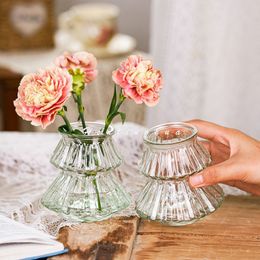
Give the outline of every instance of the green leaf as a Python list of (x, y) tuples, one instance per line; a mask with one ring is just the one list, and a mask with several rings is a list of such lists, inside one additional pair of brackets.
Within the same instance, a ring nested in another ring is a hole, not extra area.
[(120, 116), (122, 121), (122, 124), (124, 124), (126, 119), (126, 114), (122, 112), (120, 112)]
[(67, 106), (64, 105), (63, 108), (67, 113)]
[(74, 129), (72, 133), (72, 134), (79, 135), (84, 135), (84, 133), (83, 133), (78, 129)]
[(114, 86), (114, 92), (111, 102), (108, 115), (111, 114), (111, 113), (114, 109), (115, 105), (116, 107), (117, 99), (117, 94), (116, 83)]
[(60, 133), (71, 134), (76, 137), (85, 136), (85, 134), (80, 131), (81, 130), (75, 129), (70, 133), (69, 129), (68, 129), (67, 125), (63, 125), (59, 127), (58, 130)]
[(118, 114), (121, 118), (122, 123), (123, 125), (126, 119), (126, 114), (122, 112), (118, 112), (114, 115), (117, 116)]
[(58, 127), (58, 131), (61, 133), (69, 133), (69, 129), (68, 129), (67, 125), (60, 125), (62, 126)]

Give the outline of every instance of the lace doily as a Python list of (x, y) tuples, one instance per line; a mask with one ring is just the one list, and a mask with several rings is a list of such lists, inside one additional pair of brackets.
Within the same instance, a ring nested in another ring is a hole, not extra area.
[[(0, 192), (0, 213), (8, 216), (20, 222), (27, 224), (56, 236), (60, 228), (67, 225), (73, 225), (73, 222), (69, 222), (52, 212), (42, 207), (40, 203), (40, 199), (43, 194), (56, 176), (58, 171), (49, 161), (51, 154), (59, 140), (59, 134), (47, 133), (14, 133), (2, 132), (0, 136), (0, 183), (1, 187)], [(125, 163), (120, 166), (118, 170), (118, 176), (123, 185), (132, 196), (133, 202), (146, 181), (144, 177), (137, 173), (137, 167), (142, 151), (142, 139), (145, 128), (132, 123), (127, 123), (123, 125), (119, 124), (115, 125), (117, 132), (114, 137)], [(135, 215), (134, 202), (130, 207), (117, 215), (126, 216)], [(229, 188), (224, 190), (229, 193), (242, 194), (235, 189)]]

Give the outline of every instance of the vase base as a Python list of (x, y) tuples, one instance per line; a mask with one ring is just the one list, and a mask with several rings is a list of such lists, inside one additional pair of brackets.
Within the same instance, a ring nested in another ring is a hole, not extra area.
[(149, 221), (152, 221), (157, 222), (163, 225), (175, 227), (179, 227), (193, 224), (200, 220), (201, 220), (205, 217), (215, 212), (221, 205), (222, 205), (223, 199), (215, 210), (207, 214), (203, 215), (201, 215), (201, 217), (196, 219), (184, 221), (172, 220), (167, 220), (155, 219), (151, 219), (150, 216), (149, 216), (142, 212), (137, 209), (136, 210), (137, 213), (140, 218), (145, 219)]
[(194, 189), (190, 187), (188, 181), (185, 179), (181, 181), (165, 181), (151, 180), (148, 182), (143, 190), (139, 195), (136, 206), (136, 211), (141, 218), (148, 219), (152, 221), (156, 221), (169, 226), (182, 226), (194, 223), (195, 222), (216, 211), (220, 206), (224, 198), (222, 189), (217, 185)]
[(175, 220), (177, 221), (168, 220), (170, 221), (164, 220), (166, 221), (159, 219), (151, 219), (149, 216), (142, 212), (136, 209), (136, 211), (139, 217), (143, 219), (145, 219), (149, 221), (152, 221), (157, 222), (164, 225), (177, 227), (179, 226), (183, 226), (187, 225), (192, 224), (198, 221), (200, 219), (195, 219), (187, 221), (181, 221)]
[(44, 201), (40, 203), (46, 208), (52, 211), (57, 213), (64, 218), (68, 220), (79, 222), (91, 222), (102, 221), (107, 219), (111, 217), (118, 212), (123, 210), (127, 208), (130, 204), (130, 202), (123, 204), (119, 209), (119, 207), (113, 211), (111, 210), (109, 210), (98, 212), (97, 211), (92, 213), (93, 214), (86, 214), (86, 212), (78, 210), (70, 210), (70, 213), (68, 214), (61, 212), (60, 208), (50, 208), (49, 205), (44, 205)]
[(69, 174), (63, 171), (54, 181), (53, 183), (43, 196), (41, 200), (42, 205), (50, 210), (55, 212), (70, 220), (80, 222), (89, 222), (100, 221), (109, 218), (114, 214), (126, 208), (130, 205), (131, 200), (128, 194), (117, 180), (113, 172), (99, 173), (95, 176), (85, 176), (81, 174)]

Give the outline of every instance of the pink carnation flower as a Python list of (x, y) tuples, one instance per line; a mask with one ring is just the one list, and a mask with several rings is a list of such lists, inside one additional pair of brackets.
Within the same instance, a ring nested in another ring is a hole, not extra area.
[(144, 103), (149, 106), (153, 106), (157, 104), (159, 100), (159, 92), (162, 87), (162, 79), (161, 72), (153, 67), (152, 62), (148, 60), (143, 60), (143, 58), (139, 56), (135, 55), (130, 55), (126, 60), (121, 63), (119, 68), (113, 72), (112, 77), (114, 82), (122, 88), (124, 96), (133, 100), (138, 104)]
[(66, 69), (72, 74), (77, 74), (77, 70), (79, 70), (79, 72), (83, 74), (85, 83), (89, 83), (93, 81), (96, 77), (97, 75), (96, 65), (97, 67), (97, 61), (94, 55), (90, 53), (86, 52), (77, 52), (73, 54), (69, 53), (70, 52), (66, 52), (62, 55), (56, 58), (55, 63), (58, 67), (65, 69)]
[(72, 88), (72, 78), (70, 74), (65, 70), (58, 68), (51, 68), (46, 70), (42, 70), (37, 73), (33, 73), (25, 75), (22, 79), (19, 86), (18, 91), (18, 98), (14, 101), (14, 105), (17, 113), (20, 116), (25, 120), (30, 121), (32, 125), (38, 126), (41, 125), (44, 129), (53, 122), (57, 113), (62, 107), (70, 96)]

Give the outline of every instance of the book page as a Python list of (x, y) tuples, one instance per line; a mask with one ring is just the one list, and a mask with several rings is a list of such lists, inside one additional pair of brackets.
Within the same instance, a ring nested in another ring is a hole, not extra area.
[(45, 233), (32, 228), (10, 219), (4, 216), (0, 215), (0, 259), (18, 259), (32, 257), (49, 254), (57, 254), (65, 252), (63, 244), (55, 240), (55, 238)]
[(51, 254), (55, 252), (58, 253), (58, 252), (62, 252), (64, 248), (62, 244), (60, 242), (56, 245), (48, 245), (44, 244), (38, 245), (40, 244), (29, 244), (25, 243), (19, 244), (13, 243), (15, 244), (8, 244), (0, 245), (0, 258), (3, 259), (8, 260), (13, 260), (25, 258), (36, 257), (42, 255)]
[(12, 243), (25, 243), (29, 242), (33, 243), (50, 244), (56, 244), (60, 242), (55, 241), (55, 238), (43, 232), (37, 230), (28, 226), (22, 224), (13, 220), (2, 215), (0, 215), (0, 246), (1, 244)]

